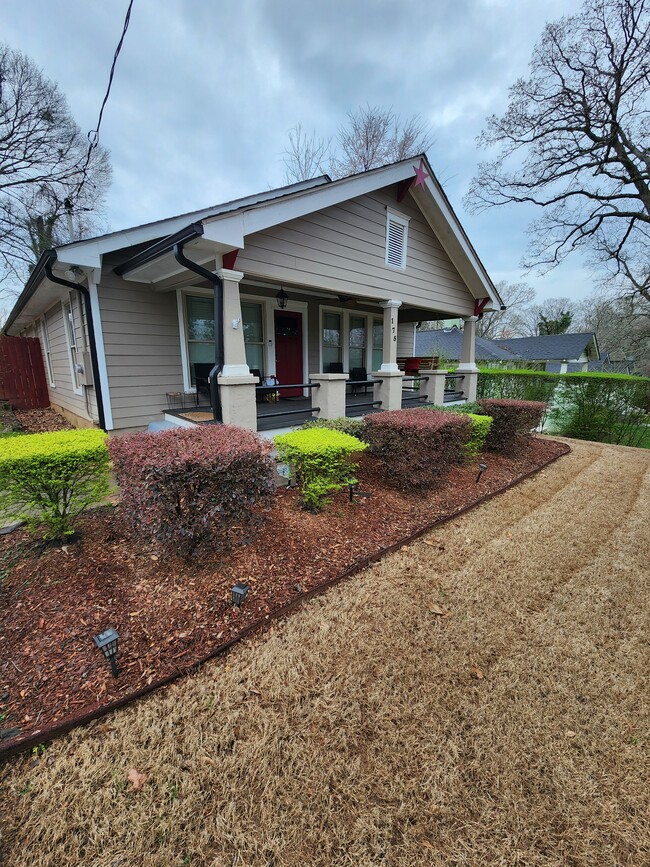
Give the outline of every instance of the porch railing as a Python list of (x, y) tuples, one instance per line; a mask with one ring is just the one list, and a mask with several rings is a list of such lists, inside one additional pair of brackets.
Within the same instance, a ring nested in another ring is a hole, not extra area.
[[(402, 377), (402, 391), (411, 391), (418, 392), (418, 394), (411, 397), (402, 397), (402, 404), (404, 403), (427, 400), (428, 398), (428, 394), (421, 394), (419, 384), (423, 381), (428, 381), (431, 377), (424, 375), (416, 375), (418, 376)], [(405, 381), (406, 382), (418, 383), (418, 386), (404, 386)]]
[(447, 403), (455, 400), (459, 400), (464, 397), (464, 391), (453, 388), (455, 383), (465, 379), (464, 374), (449, 374), (445, 376), (445, 385), (444, 398)]
[[(320, 383), (299, 383), (295, 384), (276, 385), (270, 386), (256, 385), (256, 393), (270, 393), (288, 389), (316, 389), (320, 387)], [(320, 407), (312, 406), (307, 410), (304, 408), (293, 410), (284, 410), (273, 412), (264, 412), (264, 418), (277, 417), (304, 414), (307, 412), (316, 412), (320, 411)]]

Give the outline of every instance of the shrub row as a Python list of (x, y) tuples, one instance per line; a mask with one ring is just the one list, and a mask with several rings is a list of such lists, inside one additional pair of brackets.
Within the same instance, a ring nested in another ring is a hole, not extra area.
[(32, 532), (42, 526), (45, 539), (63, 541), (73, 533), (73, 523), (76, 517), (89, 506), (100, 501), (109, 491), (109, 457), (106, 445), (106, 433), (95, 429), (86, 429), (24, 435), (4, 439), (0, 453), (0, 510), (5, 518), (24, 520)]
[(485, 413), (491, 417), (492, 421), (485, 443), (487, 449), (507, 454), (518, 454), (525, 448), (531, 437), (532, 432), (541, 422), (547, 406), (545, 402), (526, 401), (506, 399), (485, 399), (477, 401)]
[(319, 511), (327, 502), (330, 494), (356, 482), (355, 474), (358, 467), (352, 460), (350, 456), (367, 448), (367, 444), (355, 437), (340, 430), (321, 427), (312, 427), (277, 436), (274, 440), (277, 447), (279, 458), (291, 465), (302, 494), (304, 505), (312, 511)]
[(372, 453), (383, 463), (387, 478), (397, 487), (403, 490), (425, 489), (434, 485), (451, 465), (463, 462), (465, 454), (464, 449), (470, 438), (470, 420), (463, 415), (434, 411), (424, 411), (418, 408), (372, 414), (366, 417), (366, 439), (370, 444)]
[(252, 525), (257, 507), (274, 491), (274, 473), (269, 444), (265, 444), (252, 432), (228, 425), (208, 425), (199, 427), (129, 435), (111, 439), (109, 445), (114, 471), (122, 493), (124, 508), (135, 534), (148, 541), (156, 540), (185, 557), (208, 549), (213, 552), (223, 550)]
[(348, 434), (362, 440), (364, 439), (365, 427), (365, 423), (363, 419), (357, 418), (342, 417), (334, 419), (314, 419), (304, 423), (301, 427), (301, 429), (323, 428), (337, 431)]
[(467, 417), (470, 421), (471, 426), (469, 439), (465, 446), (466, 455), (468, 460), (473, 460), (484, 449), (487, 436), (492, 424), (492, 420), (478, 404), (474, 403), (467, 403), (463, 405), (443, 407), (437, 407), (434, 405), (427, 405), (422, 408), (429, 410), (441, 411), (455, 413), (459, 413)]

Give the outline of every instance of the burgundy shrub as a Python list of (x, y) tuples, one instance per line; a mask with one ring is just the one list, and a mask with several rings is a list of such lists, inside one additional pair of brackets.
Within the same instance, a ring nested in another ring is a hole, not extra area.
[(384, 463), (387, 477), (395, 486), (403, 490), (425, 489), (434, 485), (451, 465), (463, 463), (465, 455), (464, 448), (471, 435), (471, 422), (467, 416), (456, 414), (418, 409), (405, 409), (378, 413), (367, 416), (364, 438), (370, 445), (372, 453)]
[(478, 402), (487, 415), (491, 416), (493, 420), (485, 445), (487, 449), (511, 455), (515, 455), (521, 452), (528, 444), (532, 436), (532, 432), (540, 423), (548, 405), (542, 402), (507, 399), (483, 399)]
[(216, 552), (226, 548), (251, 527), (257, 506), (270, 496), (274, 490), (273, 463), (269, 455), (271, 447), (249, 431), (228, 425), (207, 425), (152, 433), (139, 433), (110, 439), (109, 448), (126, 515), (135, 534), (147, 541), (156, 541), (184, 557), (200, 551)]

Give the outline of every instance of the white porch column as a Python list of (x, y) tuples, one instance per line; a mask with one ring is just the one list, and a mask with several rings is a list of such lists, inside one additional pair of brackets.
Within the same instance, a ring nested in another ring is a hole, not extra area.
[(380, 304), (384, 311), (383, 318), (383, 345), (382, 364), (380, 369), (382, 373), (399, 371), (396, 360), (397, 354), (398, 310), (402, 302), (398, 300), (389, 300)]
[(342, 418), (346, 416), (346, 385), (349, 378), (349, 374), (310, 374), (310, 382), (318, 383), (319, 387), (311, 390), (311, 397), (312, 407), (320, 407), (319, 411), (314, 413), (315, 418), (331, 419)]
[(239, 285), (244, 276), (243, 272), (220, 268), (216, 275), (222, 280), (223, 292), (223, 332), (224, 366), (218, 379), (222, 409), (223, 422), (256, 431), (257, 427), (256, 398), (255, 387), (259, 380), (250, 374), (246, 358)]
[(373, 377), (378, 380), (373, 387), (373, 401), (381, 401), (380, 411), (401, 409), (402, 403), (402, 397), (403, 373), (400, 369), (394, 370), (384, 370), (385, 365), (383, 363), (380, 370), (372, 373)]
[(464, 374), (464, 379), (460, 381), (464, 397), (469, 402), (476, 401), (478, 376), (479, 370), (475, 362), (475, 345), (477, 316), (464, 317), (463, 335), (460, 362), (457, 368), (458, 373)]

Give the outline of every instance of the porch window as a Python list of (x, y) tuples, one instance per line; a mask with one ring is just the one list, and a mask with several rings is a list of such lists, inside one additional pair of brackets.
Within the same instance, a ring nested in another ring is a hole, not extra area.
[(351, 373), (354, 368), (365, 368), (366, 364), (366, 317), (350, 316), (349, 323), (349, 369)]
[(374, 319), (372, 327), (372, 370), (376, 371), (380, 370), (383, 360), (383, 320)]
[(329, 372), (331, 363), (342, 362), (341, 318), (340, 314), (324, 311), (322, 322), (322, 360), (324, 372)]
[(71, 300), (63, 301), (63, 311), (65, 332), (71, 371), (72, 382), (75, 393), (80, 394), (82, 390), (81, 386), (78, 355), (78, 351), (74, 313), (74, 309)]
[(40, 333), (45, 360), (49, 383), (51, 387), (55, 387), (55, 382), (53, 364), (46, 319), (44, 318), (40, 320)]
[(186, 296), (187, 330), (188, 354), (191, 384), (195, 386), (194, 364), (199, 363), (210, 363), (214, 364), (215, 358), (214, 331), (214, 300), (210, 297)]
[(265, 350), (263, 320), (264, 321), (262, 304), (242, 302), (241, 306), (244, 338), (247, 364), (251, 370), (259, 370), (264, 376), (264, 358)]

